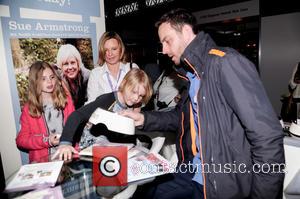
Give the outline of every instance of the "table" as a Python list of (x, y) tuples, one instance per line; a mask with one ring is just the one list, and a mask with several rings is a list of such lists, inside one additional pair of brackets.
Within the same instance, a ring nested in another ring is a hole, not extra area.
[[(90, 159), (79, 157), (74, 157), (71, 161), (67, 162), (65, 161), (57, 181), (57, 186), (60, 186), (63, 197), (68, 199), (79, 198), (92, 198), (90, 199), (99, 198), (103, 198), (97, 193), (99, 188), (94, 186), (93, 185), (92, 177), (93, 175), (92, 171), (93, 163)], [(136, 189), (138, 185), (146, 183), (152, 181), (154, 177), (146, 180), (142, 180), (131, 183), (128, 184), (128, 187), (125, 187), (123, 195), (120, 197), (120, 194), (116, 194), (119, 198), (124, 198), (124, 196), (131, 196)], [(11, 193), (7, 195), (7, 198), (13, 198), (21, 195), (27, 192), (20, 192), (18, 193)], [(39, 160), (39, 162), (47, 162), (51, 160), (49, 157), (44, 157)], [(138, 157), (141, 153), (145, 154), (145, 151), (149, 152), (149, 150), (143, 147), (143, 151), (139, 152)]]
[[(61, 191), (64, 198), (68, 199), (68, 198), (72, 199), (76, 198), (89, 198), (87, 199), (102, 198), (96, 193), (96, 189), (93, 185), (92, 180), (92, 162), (84, 161), (79, 158), (75, 158), (69, 162), (65, 162), (62, 168), (55, 187), (59, 187), (62, 189), (56, 189)], [(0, 196), (7, 199), (12, 198), (19, 197), (29, 192), (30, 191), (25, 191), (21, 192), (4, 193)], [(41, 159), (41, 162), (45, 162), (49, 158), (47, 157)], [(14, 175), (13, 175), (7, 180), (10, 181)], [(16, 170), (15, 174), (18, 172)]]

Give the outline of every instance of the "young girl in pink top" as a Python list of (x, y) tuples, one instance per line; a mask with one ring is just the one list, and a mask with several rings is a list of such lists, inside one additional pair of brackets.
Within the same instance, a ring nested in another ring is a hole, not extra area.
[(71, 97), (67, 96), (62, 86), (59, 78), (55, 71), (47, 62), (38, 61), (31, 65), (29, 73), (29, 85), (28, 102), (24, 105), (20, 119), (21, 128), (16, 139), (16, 143), (18, 148), (29, 151), (29, 158), (30, 162), (36, 162), (47, 161), (51, 154), (55, 151), (56, 147), (59, 143), (59, 139), (64, 125), (68, 117), (74, 110), (73, 103)]

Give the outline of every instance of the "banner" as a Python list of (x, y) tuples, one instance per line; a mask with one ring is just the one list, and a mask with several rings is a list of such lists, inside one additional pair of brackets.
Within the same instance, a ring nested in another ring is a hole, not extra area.
[(46, 61), (51, 64), (56, 64), (56, 53), (61, 45), (69, 43), (77, 47), (84, 46), (79, 50), (81, 54), (83, 62), (86, 68), (93, 68), (98, 58), (98, 51), (97, 47), (98, 39), (105, 30), (105, 21), (103, 4), (103, 0), (89, 0), (89, 2), (82, 0), (28, 0), (24, 1), (20, 0), (2, 0), (0, 3), (0, 16), (1, 48), (4, 48), (4, 55), (5, 59), (1, 63), (1, 67), (6, 67), (6, 70), (0, 70), (7, 72), (11, 94), (13, 109), (17, 132), (19, 129), (19, 119), (21, 112), (21, 105), (26, 101), (27, 87), (28, 82), (27, 77), (30, 65), (34, 62), (39, 60)]

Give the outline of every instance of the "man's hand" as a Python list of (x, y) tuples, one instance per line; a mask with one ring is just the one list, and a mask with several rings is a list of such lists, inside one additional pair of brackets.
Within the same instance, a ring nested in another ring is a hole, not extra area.
[(78, 150), (77, 152), (74, 147), (70, 145), (60, 145), (57, 150), (54, 154), (51, 159), (54, 159), (58, 157), (59, 160), (65, 160), (63, 161), (70, 160), (72, 159), (72, 153), (77, 154), (78, 154)]
[(130, 110), (124, 110), (118, 113), (120, 114), (120, 115), (128, 117), (134, 120), (135, 124), (135, 126), (143, 126), (144, 124), (144, 115), (141, 113)]

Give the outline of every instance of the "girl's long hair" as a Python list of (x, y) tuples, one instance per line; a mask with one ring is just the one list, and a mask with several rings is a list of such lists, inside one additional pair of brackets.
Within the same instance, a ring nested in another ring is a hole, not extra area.
[(41, 82), (43, 74), (43, 71), (47, 68), (51, 69), (54, 75), (54, 77), (56, 81), (52, 95), (53, 105), (56, 109), (61, 110), (63, 110), (66, 105), (67, 101), (67, 97), (65, 92), (62, 86), (61, 81), (59, 77), (54, 69), (51, 65), (46, 62), (41, 61), (37, 61), (31, 65), (29, 73), (29, 89), (28, 98), (29, 112), (32, 117), (39, 117), (42, 115), (43, 111), (43, 104), (42, 91)]

